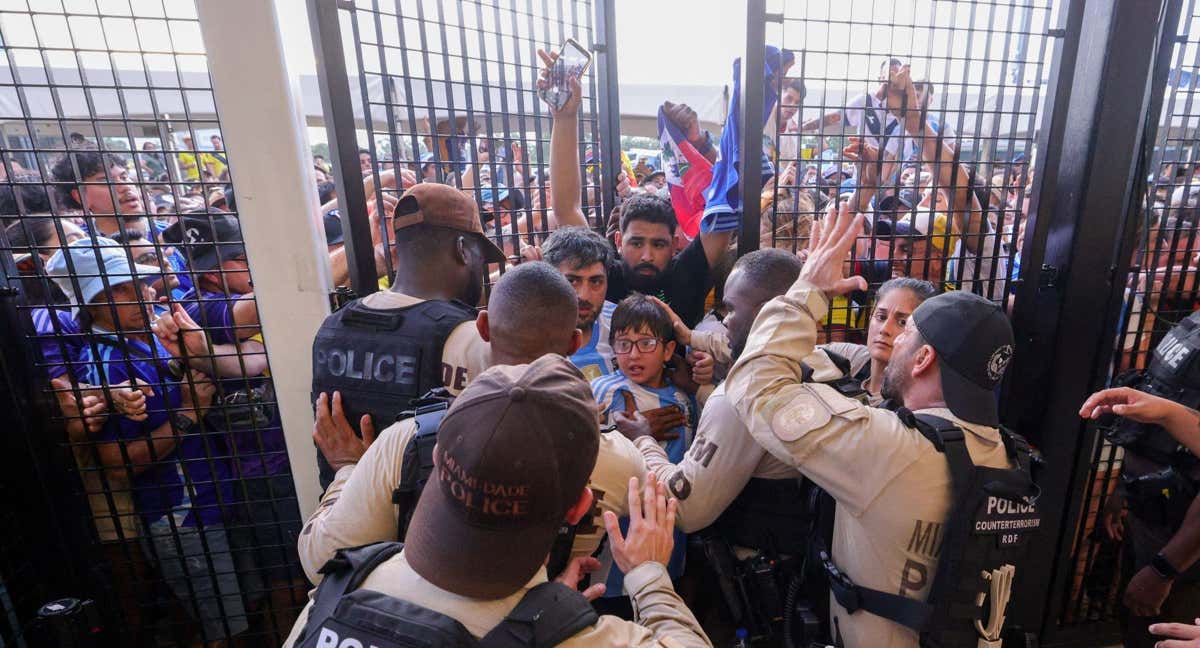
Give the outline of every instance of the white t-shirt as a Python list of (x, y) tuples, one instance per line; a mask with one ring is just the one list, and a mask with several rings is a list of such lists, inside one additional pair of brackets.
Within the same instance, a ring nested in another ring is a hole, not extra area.
[(857, 96), (850, 100), (843, 109), (843, 116), (846, 126), (844, 133), (863, 136), (867, 142), (894, 156), (899, 152), (899, 144), (904, 134), (904, 129), (896, 117), (889, 113), (883, 103), (870, 93)]

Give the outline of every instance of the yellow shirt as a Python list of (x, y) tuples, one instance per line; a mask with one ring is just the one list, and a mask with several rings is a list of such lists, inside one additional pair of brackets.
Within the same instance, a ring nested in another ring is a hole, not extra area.
[(200, 173), (195, 154), (189, 153), (179, 153), (177, 156), (179, 169), (183, 179), (190, 181), (200, 181)]

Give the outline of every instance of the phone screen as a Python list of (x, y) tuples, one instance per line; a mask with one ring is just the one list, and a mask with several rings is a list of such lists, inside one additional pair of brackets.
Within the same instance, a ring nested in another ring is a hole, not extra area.
[(591, 55), (579, 43), (572, 39), (568, 39), (561, 48), (550, 75), (550, 86), (542, 93), (544, 99), (558, 110), (570, 99), (569, 78), (581, 78), (591, 62)]

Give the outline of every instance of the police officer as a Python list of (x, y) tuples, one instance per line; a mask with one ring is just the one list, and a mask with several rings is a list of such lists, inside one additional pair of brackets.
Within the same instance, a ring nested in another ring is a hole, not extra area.
[[(398, 539), (400, 512), (392, 496), (404, 475), (404, 455), (418, 429), (415, 418), (405, 418), (382, 432), (376, 442), (364, 448), (364, 441), (354, 437), (338, 397), (320, 396), (314, 435), (322, 452), (338, 473), (305, 525), (298, 542), (301, 565), (312, 582), (320, 581), (319, 569), (341, 548)], [(580, 346), (580, 333), (577, 327), (578, 299), (570, 283), (549, 264), (532, 261), (508, 270), (492, 289), (487, 310), (480, 313), (479, 331), (491, 344), (491, 357), (495, 364), (526, 364), (550, 352), (569, 357)], [(636, 451), (620, 434), (601, 434), (600, 457), (589, 486), (598, 494), (599, 508), (625, 514), (622, 494), (629, 477), (645, 473)], [(578, 532), (579, 555), (588, 555), (597, 547), (604, 530), (597, 519)], [(631, 449), (614, 453), (613, 448), (622, 442)]]
[[(642, 489), (636, 478), (626, 483), (622, 496), (629, 497), (629, 532), (622, 534), (615, 515), (605, 515), (615, 562), (627, 573), (625, 585), (639, 613), (640, 623), (595, 614), (584, 597), (602, 594), (604, 585), (594, 585), (582, 595), (573, 591), (589, 559), (576, 561), (555, 584), (547, 585), (546, 559), (562, 522), (579, 523), (591, 508), (594, 494), (587, 486), (598, 452), (596, 404), (580, 372), (561, 356), (548, 354), (527, 365), (493, 367), (473, 381), (451, 407), (439, 428), (434, 456), (435, 474), (417, 505), (410, 534), (402, 549), (343, 578), (334, 560), (335, 575), (323, 581), (284, 646), (329, 646), (468, 645), (488, 635), (487, 645), (602, 647), (710, 647), (700, 625), (674, 591), (664, 565), (671, 555), (675, 504), (650, 475)], [(500, 625), (503, 636), (489, 634)]]
[(1136, 388), (1120, 387), (1093, 394), (1080, 410), (1087, 419), (1112, 414), (1122, 417), (1105, 430), (1109, 440), (1125, 448), (1120, 485), (1109, 504), (1117, 512), (1123, 503), (1129, 510), (1123, 533), (1119, 518), (1105, 523), (1114, 540), (1124, 539), (1122, 568), (1124, 644), (1134, 648), (1157, 645), (1147, 626), (1158, 621), (1189, 623), (1196, 618), (1200, 605), (1200, 511), (1196, 496), (1200, 482), (1200, 465), (1194, 450), (1200, 448), (1200, 415), (1193, 407), (1200, 405), (1200, 313), (1194, 313), (1172, 328), (1155, 348), (1148, 371), (1130, 382)]
[[(351, 302), (328, 317), (319, 330), (313, 344), (313, 402), (322, 393), (341, 392), (342, 406), (354, 426), (386, 427), (414, 400), (435, 388), (444, 387), (455, 395), (489, 365), (489, 348), (474, 326), (487, 264), (502, 262), (505, 254), (483, 233), (475, 201), (463, 192), (446, 185), (427, 183), (415, 185), (402, 195), (394, 211), (394, 265), (396, 272), (391, 290), (378, 292)], [(322, 487), (328, 487), (335, 474), (323, 456), (318, 457)]]
[[(801, 362), (814, 351), (818, 322), (827, 314), (830, 297), (867, 288), (862, 277), (844, 277), (843, 265), (863, 222), (844, 207), (836, 217), (831, 213), (822, 232), (815, 231), (809, 259), (786, 294), (767, 303), (754, 321), (746, 346), (726, 381), (726, 396), (757, 443), (772, 455), (813, 481), (838, 501), (830, 567), (840, 571), (843, 594), (831, 602), (834, 639), (847, 646), (918, 646), (918, 624), (892, 621), (874, 602), (881, 599), (908, 612), (927, 613), (923, 605), (938, 574), (938, 559), (952, 504), (963, 496), (952, 481), (952, 462), (914, 424), (915, 416), (904, 419), (896, 412), (871, 408), (829, 386), (805, 381)], [(1001, 309), (981, 298), (961, 291), (934, 297), (918, 307), (897, 340), (885, 376), (884, 395), (902, 403), (918, 416), (931, 414), (960, 431), (954, 447), (976, 465), (1008, 469), (1011, 461), (1000, 432), (994, 392), (1006, 368), (1014, 346), (1011, 328)]]

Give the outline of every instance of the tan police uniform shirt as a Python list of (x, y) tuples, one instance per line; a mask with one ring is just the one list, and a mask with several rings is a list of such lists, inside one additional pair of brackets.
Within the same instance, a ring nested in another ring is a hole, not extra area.
[[(925, 601), (936, 572), (942, 527), (951, 508), (952, 484), (947, 460), (917, 431), (904, 426), (893, 412), (868, 407), (825, 385), (801, 382), (800, 362), (814, 349), (818, 321), (827, 313), (828, 303), (823, 294), (801, 279), (786, 294), (767, 303), (756, 320), (746, 348), (726, 382), (727, 397), (755, 440), (774, 457), (792, 466), (830, 493), (838, 501), (832, 550), (835, 562), (858, 585)], [(917, 647), (919, 637), (908, 628), (863, 611), (850, 615), (831, 599), (833, 623), (848, 648)], [(962, 422), (945, 408), (922, 410), (956, 422), (964, 431), (969, 455), (978, 466), (1010, 467), (997, 429)]]
[[(650, 647), (677, 648), (710, 647), (711, 643), (690, 611), (673, 589), (665, 567), (659, 563), (649, 562), (638, 566), (626, 574), (626, 587), (632, 599), (637, 623), (626, 621), (614, 616), (604, 615), (593, 625), (558, 645), (567, 648)], [(458, 620), (475, 637), (480, 638), (500, 623), (530, 589), (547, 581), (545, 569), (540, 569), (525, 586), (510, 596), (496, 600), (473, 599), (442, 590), (412, 570), (403, 552), (382, 563), (364, 580), (362, 588), (393, 596)], [(305, 624), (312, 605), (311, 601), (301, 613), (283, 648), (292, 648)]]
[[(635, 442), (648, 468), (667, 484), (672, 494), (679, 500), (677, 525), (684, 533), (698, 531), (714, 522), (728, 507), (752, 478), (773, 479), (795, 479), (798, 475), (795, 467), (772, 456), (756, 442), (737, 414), (722, 383), (705, 404), (692, 446), (680, 464), (672, 464), (660, 446), (651, 437), (639, 437)], [(842, 373), (825, 354), (817, 350), (804, 360), (813, 370), (813, 381), (829, 381), (841, 377)], [(855, 373), (862, 365), (861, 355), (850, 369)]]
[[(404, 451), (417, 430), (415, 419), (404, 419), (385, 429), (368, 449), (357, 464), (339, 469), (317, 508), (310, 516), (299, 535), (298, 550), (303, 569), (311, 582), (318, 583), (322, 577), (317, 572), (339, 549), (383, 541), (398, 540), (398, 509), (392, 500), (392, 493), (400, 482)], [(604, 533), (602, 511), (611, 509), (619, 515), (627, 514), (627, 486), (629, 477), (644, 475), (645, 471), (640, 455), (630, 442), (618, 433), (602, 433), (596, 465), (589, 484), (596, 498), (592, 513), (579, 524), (572, 555), (590, 555), (599, 545)]]
[[(447, 390), (455, 396), (462, 391), (470, 380), (491, 366), (491, 357), (490, 344), (480, 337), (474, 319), (462, 323), (453, 330), (444, 345), (441, 359), (442, 363), (443, 383)], [(418, 304), (425, 300), (389, 290), (381, 290), (362, 298), (362, 305), (372, 309), (381, 310), (403, 308)]]

